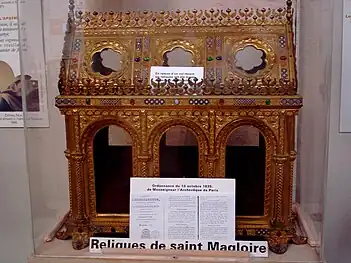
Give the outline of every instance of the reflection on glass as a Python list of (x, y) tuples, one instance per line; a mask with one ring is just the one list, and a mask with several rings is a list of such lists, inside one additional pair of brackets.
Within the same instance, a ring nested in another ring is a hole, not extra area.
[(242, 126), (238, 128), (233, 132), (232, 132), (228, 139), (227, 144), (229, 146), (259, 146), (259, 136), (260, 134), (256, 127), (249, 126)]
[(226, 149), (226, 165), (225, 170), (226, 174), (226, 178), (235, 178), (237, 187), (236, 188), (236, 211), (238, 216), (262, 216), (264, 213), (264, 201), (265, 179), (265, 165), (266, 147), (264, 138), (256, 127), (248, 126), (243, 126), (231, 133), (228, 139)]
[(195, 136), (192, 131), (185, 127), (181, 126), (176, 126), (169, 129), (162, 137), (160, 143), (159, 153), (160, 157), (160, 176), (166, 178), (194, 178), (198, 177), (198, 165), (199, 159), (198, 142)]
[(263, 69), (266, 67), (266, 53), (262, 50), (250, 45), (236, 52), (235, 56), (234, 54), (235, 65), (238, 69), (242, 70), (249, 74), (254, 74)]
[(100, 129), (95, 136), (93, 144), (94, 166), (96, 194), (96, 207), (97, 213), (105, 214), (114, 213), (112, 214), (129, 213), (129, 199), (130, 179), (133, 175), (132, 167), (132, 152), (131, 137), (125, 130), (120, 127), (114, 126), (111, 126)]
[(109, 141), (109, 146), (131, 146), (132, 144), (132, 139), (128, 132), (120, 127), (118, 126), (113, 125), (108, 127), (108, 131), (109, 131), (108, 135)]
[(121, 63), (122, 57), (120, 53), (111, 49), (108, 48), (101, 51), (102, 52), (97, 52), (93, 55), (92, 60), (92, 70), (97, 73), (99, 73), (104, 76), (107, 76), (113, 73), (113, 72), (117, 72), (121, 70), (122, 65)]
[(172, 50), (165, 53), (164, 52), (163, 59), (163, 66), (178, 67), (189, 67), (193, 66), (193, 55), (191, 52), (187, 51), (182, 48), (177, 47)]

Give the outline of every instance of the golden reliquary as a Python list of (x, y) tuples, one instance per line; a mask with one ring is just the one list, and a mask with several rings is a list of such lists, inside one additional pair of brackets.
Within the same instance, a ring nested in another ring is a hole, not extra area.
[[(184, 177), (235, 178), (237, 187), (236, 207), (237, 221), (236, 232), (237, 240), (268, 240), (271, 251), (282, 254), (287, 250), (289, 242), (304, 243), (307, 239), (297, 235), (296, 216), (292, 208), (293, 175), (295, 157), (295, 120), (303, 99), (297, 94), (292, 3), (288, 0), (286, 8), (276, 9), (205, 10), (113, 13), (75, 12), (71, 3), (59, 84), (60, 95), (56, 97), (56, 105), (65, 117), (67, 145), (66, 156), (69, 162), (70, 212), (64, 227), (56, 236), (62, 239), (73, 238), (73, 249), (81, 249), (87, 246), (89, 237), (94, 235), (128, 237), (129, 217), (129, 177)], [(154, 78), (150, 74), (152, 66), (169, 67), (204, 67), (203, 79), (178, 77), (170, 79)]]

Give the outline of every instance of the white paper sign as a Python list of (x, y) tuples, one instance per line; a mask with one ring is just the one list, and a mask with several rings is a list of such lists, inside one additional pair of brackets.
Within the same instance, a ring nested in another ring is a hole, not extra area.
[(158, 78), (162, 80), (170, 80), (172, 81), (177, 78), (177, 79), (187, 81), (190, 77), (193, 81), (196, 77), (198, 82), (202, 80), (204, 77), (204, 67), (176, 67), (156, 66), (152, 66), (150, 70), (150, 82), (152, 78), (155, 83)]
[[(0, 127), (23, 127), (23, 101), (26, 101), (26, 124), (30, 127), (48, 127), (48, 121), (47, 98), (46, 88), (45, 69), (44, 48), (42, 40), (41, 0), (20, 1), (20, 19), (18, 19), (17, 5), (17, 1), (10, 1), (0, 0)], [(18, 26), (20, 20), (21, 32), (21, 48), (20, 46)], [(20, 48), (22, 51), (22, 70), (20, 64)], [(24, 85), (22, 82), (21, 74), (26, 75)], [(25, 85), (25, 92), (21, 89)]]
[(235, 240), (235, 179), (223, 179), (161, 178), (131, 178), (130, 217), (130, 238), (137, 240), (182, 240), (195, 241), (204, 240), (231, 241)]
[(89, 253), (103, 253), (103, 249), (116, 249), (116, 255), (118, 255), (118, 249), (136, 249), (135, 253), (138, 253), (137, 249), (142, 249), (161, 250), (165, 249), (187, 251), (221, 251), (244, 252), (249, 252), (249, 257), (268, 257), (268, 245), (267, 241), (233, 241), (229, 242), (219, 241), (200, 241), (192, 242), (187, 240), (183, 241), (169, 241), (163, 242), (156, 240), (136, 240), (129, 238), (125, 239), (113, 238), (107, 238), (91, 237), (89, 245)]
[(343, 36), (342, 59), (342, 69), (341, 92), (340, 115), (340, 132), (351, 132), (351, 87), (351, 48), (350, 50), (351, 44), (351, 0), (344, 0), (343, 3), (344, 7), (343, 8)]

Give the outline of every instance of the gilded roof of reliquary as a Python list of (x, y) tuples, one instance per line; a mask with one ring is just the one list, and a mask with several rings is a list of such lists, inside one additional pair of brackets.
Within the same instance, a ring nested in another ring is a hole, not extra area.
[[(293, 12), (291, 1), (287, 1), (287, 7), (279, 9), (201, 10), (146, 12), (107, 13), (91, 12), (77, 12), (69, 20), (60, 75), (59, 88), (60, 96), (251, 96), (293, 96), (297, 94), (295, 62), (295, 53), (293, 37)], [(180, 54), (184, 57), (185, 66), (204, 67), (204, 79), (153, 79), (150, 73), (151, 66), (171, 66), (171, 60), (179, 60)], [(109, 65), (101, 64), (104, 59), (110, 59)], [(115, 62), (111, 59), (113, 54), (116, 58)]]

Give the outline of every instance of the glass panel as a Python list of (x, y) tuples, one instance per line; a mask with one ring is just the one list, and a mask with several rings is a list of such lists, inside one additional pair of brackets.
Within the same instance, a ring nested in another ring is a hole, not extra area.
[(244, 71), (249, 74), (254, 74), (263, 69), (266, 67), (266, 53), (262, 50), (255, 47), (251, 45), (250, 45), (236, 52), (234, 56), (235, 62), (235, 66), (239, 69)]
[(242, 126), (231, 133), (228, 139), (226, 149), (226, 178), (236, 178), (236, 194), (237, 198), (236, 207), (236, 212), (238, 216), (262, 216), (264, 213), (264, 200), (265, 178), (265, 159), (266, 151), (265, 140), (257, 128), (249, 126)]
[(129, 188), (130, 190), (129, 179), (133, 176), (132, 165), (132, 147), (130, 135), (123, 129), (117, 126), (110, 126), (100, 129), (95, 136), (93, 145), (96, 197), (96, 207), (97, 213), (103, 214), (107, 214), (111, 213), (116, 214), (125, 213), (129, 213)]
[(164, 57), (163, 66), (178, 67), (189, 67), (193, 66), (193, 55), (191, 52), (187, 51), (182, 48), (177, 47), (172, 50), (165, 53), (163, 57)]
[(160, 147), (159, 151), (160, 157), (160, 176), (167, 178), (194, 178), (198, 177), (198, 165), (199, 159), (198, 142), (196, 137), (191, 130), (185, 127), (181, 126), (176, 126), (169, 129), (162, 137), (160, 143)]

